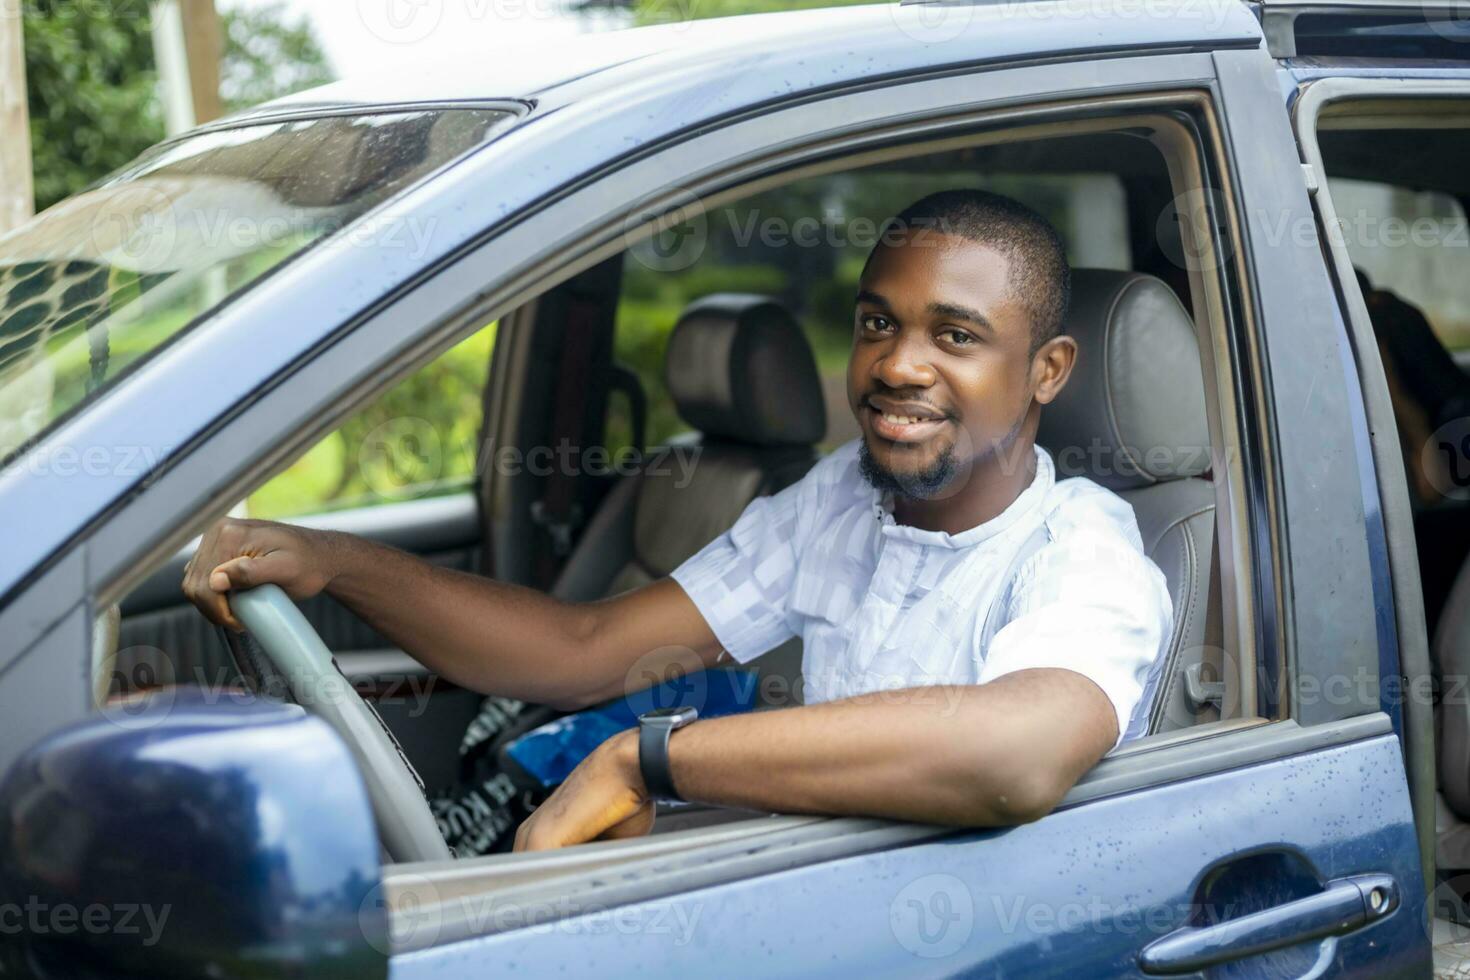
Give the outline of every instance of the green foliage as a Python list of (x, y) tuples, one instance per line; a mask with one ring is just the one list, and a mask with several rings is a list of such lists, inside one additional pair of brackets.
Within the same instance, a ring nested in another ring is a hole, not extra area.
[(148, 4), (146, 0), (116, 0), (107, 4), (70, 2), (66, 0), (27, 0), (22, 12), (36, 203), (39, 211), (122, 166), (164, 135), (157, 95)]
[(757, 13), (832, 7), (862, 4), (871, 4), (874, 0), (633, 0), (632, 7), (636, 23), (653, 24)]
[(330, 82), (333, 78), (324, 53), (307, 23), (302, 19), (292, 19), (282, 1), (265, 6), (236, 8), (221, 14), (222, 28), (225, 38), (225, 53), (221, 67), (221, 96), (227, 111), (234, 111)]
[(465, 486), (473, 477), (482, 409), (481, 395), (487, 379), (497, 326), (492, 323), (423, 367), (346, 422), (247, 499), (250, 517), (273, 519), (435, 495)]
[[(148, 0), (115, 0), (81, 3), (70, 0), (24, 0), (22, 8), (36, 206), (40, 211), (118, 169), (165, 135), (158, 93)], [(225, 42), (221, 70), (221, 93), (231, 110), (330, 81), (325, 57), (305, 22), (288, 20), (284, 5), (229, 11), (221, 16)]]

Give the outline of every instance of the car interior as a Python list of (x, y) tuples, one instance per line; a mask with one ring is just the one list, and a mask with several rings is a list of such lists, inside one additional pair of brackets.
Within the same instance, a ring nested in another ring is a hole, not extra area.
[[(1470, 183), (1461, 164), (1470, 146), (1463, 104), (1394, 107), (1392, 122), (1384, 119), (1382, 107), (1367, 103), (1324, 118), (1319, 141), (1334, 203), (1383, 362), (1398, 430), (1413, 517), (1435, 683), (1436, 752), (1438, 773), (1436, 861), (1441, 881), (1458, 881), (1470, 864), (1470, 713), (1464, 679), (1470, 674), (1470, 480), (1464, 468), (1470, 460), (1470, 361), (1470, 289), (1465, 276)], [(1466, 922), (1464, 907), (1434, 910)]]
[[(845, 370), (857, 277), (884, 219), (928, 191), (978, 186), (1017, 197), (1048, 216), (1063, 234), (1075, 272), (1066, 329), (1080, 344), (1079, 364), (1063, 396), (1044, 415), (1040, 442), (1054, 453), (1060, 478), (1089, 477), (1122, 494), (1135, 509), (1146, 550), (1166, 575), (1176, 618), (1148, 738), (1124, 753), (1219, 722), (1259, 720), (1239, 678), (1255, 676), (1251, 649), (1232, 639), (1231, 554), (1216, 518), (1231, 478), (1220, 451), (1223, 413), (1200, 338), (1227, 325), (1205, 321), (1204, 273), (1186, 245), (1175, 146), (1148, 125), (1130, 123), (1029, 137), (1007, 135), (927, 152), (898, 147), (889, 158), (800, 177), (708, 209), (694, 220), (694, 254), (671, 254), (656, 234), (552, 286), (421, 367), (252, 492), (234, 512), (359, 533), (453, 568), (541, 588), (570, 600), (592, 600), (661, 578), (729, 526), (751, 500), (796, 482), (820, 457), (858, 434), (846, 401)], [(558, 713), (459, 688), (429, 672), (327, 596), (300, 603), (307, 624), (331, 651), (342, 674), (375, 710), (431, 796), (461, 783), (483, 714), (518, 716), (519, 732)], [(250, 681), (245, 654), (183, 601), (178, 585), (193, 544), (147, 574), (97, 626), (98, 702), (169, 684), (232, 685)], [(723, 825), (756, 820), (810, 821), (693, 805), (660, 813), (653, 839), (716, 841)], [(801, 701), (801, 648), (797, 639), (754, 661), (762, 690), (755, 710), (778, 709)], [(516, 873), (489, 857), (459, 861), (467, 890), (512, 880)], [(575, 465), (535, 465), (537, 448), (572, 451)], [(582, 846), (603, 857), (633, 841)], [(387, 850), (390, 861), (423, 858)]]

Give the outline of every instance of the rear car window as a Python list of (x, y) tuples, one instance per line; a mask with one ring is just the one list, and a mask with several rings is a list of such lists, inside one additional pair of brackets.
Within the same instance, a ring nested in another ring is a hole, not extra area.
[(1340, 231), (1351, 261), (1375, 289), (1388, 290), (1421, 311), (1439, 341), (1450, 351), (1470, 350), (1470, 280), (1466, 277), (1470, 238), (1465, 211), (1458, 199), (1442, 191), (1416, 189), (1360, 179), (1332, 178), (1329, 187), (1338, 215)]
[(241, 292), (277, 266), (337, 232), (445, 164), (499, 134), (512, 116), (495, 110), (459, 109), (384, 113), (274, 122), (204, 133), (155, 147), (129, 166), (0, 239), (0, 459), (6, 460), (68, 415), (98, 397), (131, 367), (158, 351), (203, 314)]

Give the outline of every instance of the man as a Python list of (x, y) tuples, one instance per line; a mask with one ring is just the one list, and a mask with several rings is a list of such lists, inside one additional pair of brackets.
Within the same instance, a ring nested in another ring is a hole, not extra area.
[(1142, 729), (1155, 665), (1170, 634), (1172, 613), (1163, 574), (1144, 556), (1131, 507), (1087, 479), (1056, 482), (1051, 457), (1034, 444), (1040, 413), (1063, 389), (1077, 355), (1076, 343), (1061, 332), (1070, 281), (1062, 243), (1046, 220), (1013, 200), (977, 191), (949, 191), (918, 201), (891, 222), (860, 278), (848, 379), (849, 400), (863, 433), (782, 493), (753, 501), (733, 527), (660, 582), (601, 602), (570, 605), (534, 591), (428, 565), (408, 555), (348, 536), (248, 521), (225, 521), (207, 533), (184, 582), (185, 591), (210, 619), (238, 629), (225, 593), (274, 581), (297, 600), (325, 590), (426, 664), (461, 686), (574, 709), (619, 695), (631, 667), (688, 661), (712, 667), (727, 653), (742, 663), (800, 634), (807, 705), (697, 721), (640, 747), (637, 729), (603, 742), (519, 829), (516, 847), (531, 850), (648, 832), (658, 795), (770, 811), (868, 815), (961, 825), (1008, 825), (1042, 817), (1111, 747)]

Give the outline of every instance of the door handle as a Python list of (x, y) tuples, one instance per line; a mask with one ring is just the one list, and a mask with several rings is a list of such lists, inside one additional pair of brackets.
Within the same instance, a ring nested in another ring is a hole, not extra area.
[(1346, 934), (1386, 916), (1399, 905), (1399, 888), (1390, 875), (1372, 874), (1330, 880), (1322, 892), (1210, 926), (1182, 928), (1144, 947), (1137, 960), (1143, 972), (1154, 975), (1173, 975), (1191, 973), (1222, 963), (1329, 936)]

